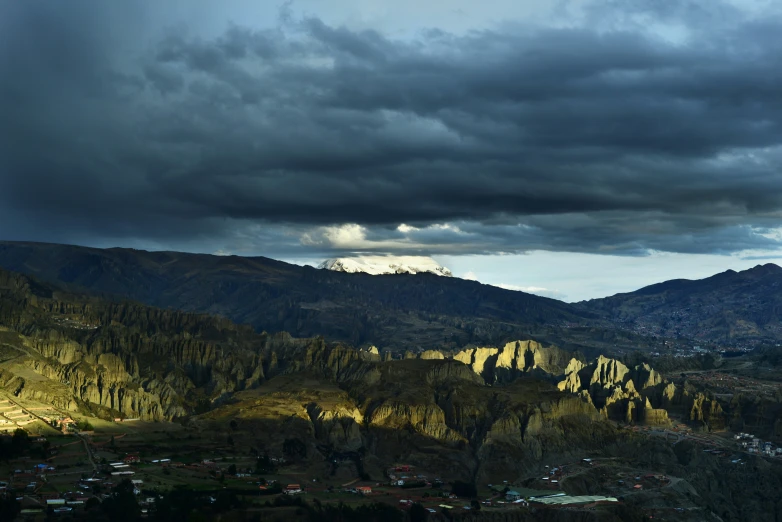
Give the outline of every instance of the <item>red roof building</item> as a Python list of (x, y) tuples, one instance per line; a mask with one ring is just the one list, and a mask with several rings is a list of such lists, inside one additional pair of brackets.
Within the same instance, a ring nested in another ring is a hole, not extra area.
[(300, 485), (298, 484), (288, 484), (284, 490), (284, 493), (289, 495), (294, 494), (302, 493), (302, 489)]

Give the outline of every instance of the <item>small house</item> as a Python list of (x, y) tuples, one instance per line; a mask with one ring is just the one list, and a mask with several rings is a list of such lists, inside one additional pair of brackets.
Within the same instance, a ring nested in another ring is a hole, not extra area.
[(360, 486), (355, 488), (357, 493), (364, 495), (373, 493), (372, 492), (372, 488), (369, 486)]
[(284, 494), (290, 495), (299, 494), (303, 492), (301, 486), (298, 484), (288, 484), (284, 490)]
[(511, 501), (515, 501), (520, 499), (521, 495), (518, 491), (510, 490), (506, 493), (506, 500)]

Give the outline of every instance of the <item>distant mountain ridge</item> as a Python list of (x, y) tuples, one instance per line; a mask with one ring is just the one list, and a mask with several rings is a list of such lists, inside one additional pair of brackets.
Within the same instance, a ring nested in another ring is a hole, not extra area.
[(617, 326), (640, 334), (688, 338), (731, 345), (750, 345), (770, 341), (782, 340), (782, 267), (769, 263), (739, 272), (729, 270), (704, 279), (696, 280), (677, 279), (651, 285), (633, 292), (577, 303), (582, 309), (605, 314), (607, 318)]
[(456, 278), (435, 276), (429, 273), (384, 275), (351, 274), (294, 265), (262, 257), (221, 256), (172, 252), (152, 252), (122, 248), (103, 249), (42, 243), (0, 242), (0, 267), (27, 274), (72, 290), (119, 296), (154, 306), (218, 315), (271, 332), (286, 331), (297, 337), (325, 336), (328, 340), (349, 342), (354, 345), (372, 343), (382, 348), (406, 350), (461, 347), (469, 343), (501, 342), (565, 324), (592, 325), (597, 316), (560, 301)]
[(364, 273), (372, 275), (429, 273), (449, 277), (453, 275), (449, 269), (441, 265), (430, 257), (416, 256), (358, 256), (329, 259), (319, 264), (318, 268), (341, 272), (354, 273)]
[(729, 346), (749, 346), (782, 340), (782, 268), (770, 263), (740, 272), (729, 270), (701, 280), (670, 280), (623, 294), (574, 304), (452, 277), (436, 276), (428, 272), (375, 275), (359, 272), (351, 273), (294, 265), (262, 257), (246, 257), (145, 251), (123, 248), (101, 249), (65, 245), (0, 241), (0, 267), (34, 276), (70, 290), (118, 296), (154, 306), (217, 315), (270, 332), (287, 331), (297, 337), (325, 336), (329, 340), (347, 342), (357, 346), (367, 343), (394, 350), (453, 349), (471, 343), (502, 343), (515, 338), (532, 338), (577, 350), (589, 345), (604, 350), (618, 345), (641, 350), (658, 343), (654, 337), (683, 338)]

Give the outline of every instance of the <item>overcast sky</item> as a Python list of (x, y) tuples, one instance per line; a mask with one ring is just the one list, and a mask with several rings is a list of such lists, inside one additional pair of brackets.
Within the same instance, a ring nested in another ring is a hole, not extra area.
[(625, 291), (665, 279), (703, 276), (769, 261), (780, 262), (782, 201), (782, 3), (776, 1), (664, 0), (506, 0), (422, 2), (418, 0), (298, 0), (279, 4), (254, 0), (0, 1), (0, 239), (262, 255), (301, 263), (354, 253), (432, 255), (459, 275), (573, 301)]

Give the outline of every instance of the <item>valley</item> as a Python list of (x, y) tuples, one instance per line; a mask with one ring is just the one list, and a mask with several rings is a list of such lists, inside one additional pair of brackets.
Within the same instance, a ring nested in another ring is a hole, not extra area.
[[(34, 518), (59, 508), (58, 516), (86, 517), (109, 513), (127, 483), (139, 515), (157, 519), (198, 504), (208, 514), (231, 513), (249, 520), (258, 512), (288, 520), (294, 511), (303, 520), (327, 519), (342, 511), (368, 520), (412, 516), (421, 506), (430, 520), (646, 520), (757, 520), (780, 509), (771, 492), (782, 483), (780, 383), (766, 355), (703, 359), (660, 358), (661, 372), (644, 353), (593, 356), (530, 339), (450, 350), (394, 351), (262, 332), (219, 318), (67, 291), (17, 273), (0, 271), (0, 413), (5, 433), (31, 442), (4, 443), (13, 454), (0, 467), (0, 475), (18, 498), (16, 506)], [(753, 433), (746, 446), (734, 435)], [(738, 494), (744, 502), (727, 502)]]
[(385, 2), (378, 0), (5, 0), (0, 6), (0, 522), (782, 522), (782, 76), (779, 72), (782, 3), (765, 0)]

